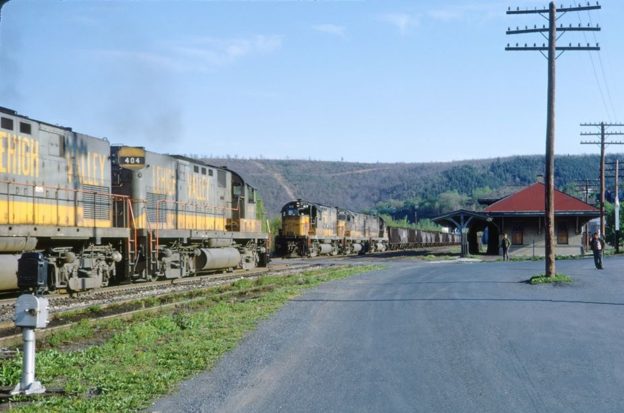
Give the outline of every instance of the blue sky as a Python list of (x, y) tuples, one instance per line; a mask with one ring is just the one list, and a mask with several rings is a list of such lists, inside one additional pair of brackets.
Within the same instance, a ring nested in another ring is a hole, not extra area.
[[(547, 1), (489, 1), (485, 0), (385, 1), (100, 1), (12, 0), (4, 6), (0, 23), (0, 104), (36, 119), (67, 126), (118, 143), (144, 146), (157, 151), (200, 155), (380, 162), (428, 162), (545, 153), (546, 59), (537, 52), (504, 52), (507, 42), (543, 43), (540, 35), (505, 36), (507, 26), (543, 24), (541, 16), (506, 16), (507, 6), (532, 7), (546, 5)], [(597, 153), (597, 147), (580, 145), (580, 122), (623, 121), (624, 86), (620, 68), (624, 66), (624, 1), (604, 0), (600, 12), (570, 14), (560, 19), (564, 24), (599, 23), (604, 30), (596, 34), (566, 33), (560, 42), (600, 42), (601, 53), (569, 52), (558, 58), (556, 154)]]

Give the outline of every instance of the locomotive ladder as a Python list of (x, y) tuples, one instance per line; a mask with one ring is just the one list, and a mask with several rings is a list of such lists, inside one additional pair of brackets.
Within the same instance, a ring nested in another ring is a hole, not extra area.
[(136, 223), (131, 200), (127, 198), (126, 203), (127, 201), (128, 214), (130, 218), (129, 226), (132, 230), (130, 235), (127, 240), (128, 262), (128, 269), (133, 271), (136, 267), (138, 259), (138, 230), (136, 227)]

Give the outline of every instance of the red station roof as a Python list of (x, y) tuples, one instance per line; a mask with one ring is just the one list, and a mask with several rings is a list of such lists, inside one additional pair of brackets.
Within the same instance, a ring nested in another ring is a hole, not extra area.
[[(545, 185), (538, 182), (527, 187), (494, 203), (483, 210), (490, 213), (507, 212), (523, 213), (536, 212), (544, 213), (545, 208)], [(598, 209), (576, 198), (555, 189), (554, 198), (555, 212), (598, 212)]]

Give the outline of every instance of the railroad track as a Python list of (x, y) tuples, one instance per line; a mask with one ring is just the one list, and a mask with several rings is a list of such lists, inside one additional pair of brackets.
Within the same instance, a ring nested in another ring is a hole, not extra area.
[[(73, 297), (66, 295), (48, 295), (50, 310), (50, 326), (37, 332), (38, 337), (44, 336), (61, 329), (66, 329), (72, 326), (75, 322), (63, 320), (63, 314), (73, 311), (95, 306), (101, 311), (111, 307), (122, 307), (152, 297), (162, 298), (171, 295), (181, 294), (186, 292), (203, 290), (231, 283), (241, 279), (249, 279), (253, 280), (264, 275), (272, 275), (285, 276), (304, 271), (340, 265), (331, 263), (298, 263), (291, 265), (275, 265), (270, 268), (266, 268), (249, 271), (237, 271), (225, 274), (216, 274), (178, 279), (174, 282), (164, 281), (125, 285), (85, 292)], [(13, 354), (7, 348), (21, 343), (21, 330), (15, 327), (13, 322), (15, 297), (10, 304), (9, 299), (0, 308), (0, 357)], [(174, 306), (187, 305), (194, 301), (206, 298), (199, 297), (164, 303), (156, 303), (151, 306), (142, 305), (139, 309), (120, 312), (107, 317), (129, 317), (139, 312), (162, 311)], [(93, 318), (102, 318), (95, 315)]]

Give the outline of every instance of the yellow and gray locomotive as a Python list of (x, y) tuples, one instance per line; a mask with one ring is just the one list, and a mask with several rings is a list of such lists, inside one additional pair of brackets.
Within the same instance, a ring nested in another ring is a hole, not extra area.
[(105, 286), (110, 282), (125, 279), (177, 278), (192, 275), (199, 271), (250, 267), (266, 264), (268, 235), (262, 231), (256, 215), (256, 191), (234, 172), (182, 157), (158, 154), (134, 147), (111, 146), (107, 140), (75, 132), (71, 129), (27, 118), (9, 109), (0, 108), (0, 290), (16, 289), (18, 259), (23, 252), (40, 251), (48, 263), (48, 289), (61, 288), (74, 291)]
[(382, 252), (388, 250), (400, 250), (452, 245), (459, 244), (459, 235), (433, 231), (389, 226), (381, 217), (323, 205), (299, 199), (285, 204), (281, 210), (282, 220), (282, 228), (276, 239), (276, 254), (285, 257), (310, 257), (319, 255), (360, 254), (371, 252)]
[(384, 236), (385, 230), (384, 221), (379, 217), (367, 214), (357, 213), (344, 209), (340, 209), (306, 201), (300, 199), (288, 203), (281, 209), (282, 219), (282, 229), (276, 239), (276, 246), (277, 254), (281, 256), (308, 256), (349, 254), (382, 251), (386, 249), (387, 240)]

